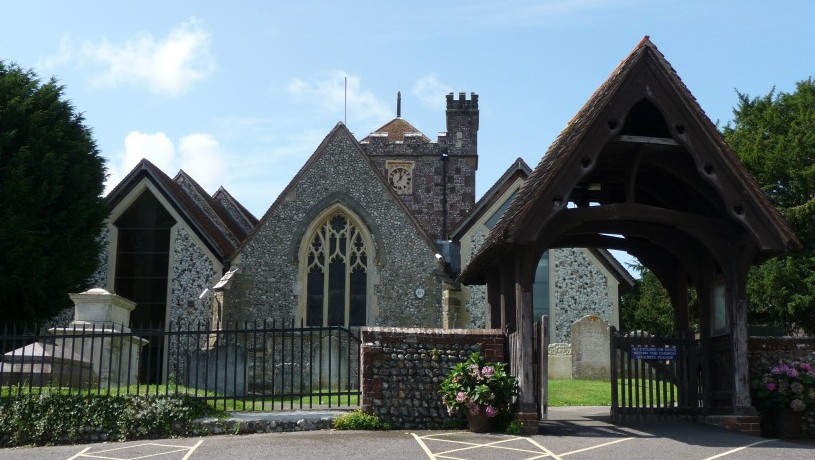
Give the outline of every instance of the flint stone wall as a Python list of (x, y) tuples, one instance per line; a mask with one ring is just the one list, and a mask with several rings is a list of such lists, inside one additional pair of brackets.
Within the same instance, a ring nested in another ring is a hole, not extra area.
[[(486, 285), (474, 285), (463, 288), (469, 290), (465, 307), (466, 313), (470, 317), (469, 324), (465, 327), (476, 329), (486, 327)], [(466, 266), (470, 261), (473, 255), (484, 243), (486, 236), (480, 229), (472, 235), (471, 239), (472, 253), (466, 255), (466, 260), (462, 260), (462, 267)]]
[(552, 252), (555, 263), (555, 280), (554, 284), (556, 313), (554, 314), (555, 326), (552, 340), (556, 342), (570, 342), (570, 325), (587, 314), (599, 315), (603, 320), (610, 322), (614, 310), (614, 306), (608, 297), (608, 281), (602, 271), (589, 260), (580, 248), (563, 248)]
[(465, 360), (472, 352), (480, 352), (489, 362), (504, 362), (504, 337), (500, 330), (487, 330), (396, 328), (373, 327), (362, 329), (362, 411), (376, 415), (398, 428), (411, 429), (441, 429), (449, 417), (439, 394), (439, 386), (454, 365)]
[[(228, 321), (261, 320), (275, 318), (289, 320), (296, 318), (303, 279), (299, 281), (299, 251), (306, 229), (322, 211), (336, 203), (341, 203), (358, 215), (374, 240), (374, 247), (369, 248), (369, 283), (373, 283), (372, 298), (368, 299), (370, 325), (387, 325), (438, 327), (442, 325), (441, 291), (442, 277), (434, 256), (435, 250), (421, 238), (410, 218), (389, 192), (353, 139), (340, 132), (326, 140), (319, 154), (313, 157), (285, 196), (280, 197), (265, 220), (259, 224), (253, 237), (247, 240), (233, 262), (242, 269), (231, 281), (233, 287), (225, 292), (225, 317)], [(416, 288), (422, 288), (426, 293), (422, 298), (415, 295)]]
[[(782, 360), (791, 361), (801, 361), (815, 364), (815, 337), (748, 337), (748, 357), (749, 377), (751, 382), (760, 381), (763, 375)], [(808, 438), (815, 438), (815, 408), (810, 407), (805, 412), (802, 418), (802, 428)], [(753, 403), (755, 404), (755, 394)]]

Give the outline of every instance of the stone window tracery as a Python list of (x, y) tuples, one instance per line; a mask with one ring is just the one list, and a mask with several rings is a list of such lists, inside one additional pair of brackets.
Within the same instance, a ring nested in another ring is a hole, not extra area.
[(366, 324), (367, 307), (368, 262), (369, 252), (363, 231), (339, 208), (318, 224), (308, 240), (306, 251), (306, 301), (305, 316), (306, 324), (310, 326), (361, 326)]

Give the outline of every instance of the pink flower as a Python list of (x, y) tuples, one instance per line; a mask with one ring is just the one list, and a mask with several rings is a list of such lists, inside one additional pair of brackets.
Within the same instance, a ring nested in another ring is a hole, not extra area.
[(489, 405), (485, 408), (485, 412), (488, 418), (489, 417), (494, 417), (497, 415), (497, 411), (493, 406)]
[(769, 391), (775, 391), (776, 387), (776, 384), (772, 382), (769, 383), (768, 382), (766, 386)]
[(793, 368), (788, 368), (786, 371), (787, 376), (791, 378), (797, 378), (799, 375), (798, 371)]
[(491, 378), (494, 374), (495, 370), (493, 366), (486, 366), (481, 369), (481, 371), (482, 375), (487, 378)]
[(470, 415), (476, 415), (480, 412), (479, 409), (478, 405), (474, 402), (472, 401), (468, 401), (467, 404), (469, 411)]
[(457, 393), (456, 398), (455, 397), (456, 402), (461, 403), (465, 402), (467, 399), (467, 398), (466, 394), (462, 391), (461, 391)]
[(476, 378), (480, 377), (479, 368), (478, 364), (473, 364), (469, 366), (470, 375), (475, 378)]

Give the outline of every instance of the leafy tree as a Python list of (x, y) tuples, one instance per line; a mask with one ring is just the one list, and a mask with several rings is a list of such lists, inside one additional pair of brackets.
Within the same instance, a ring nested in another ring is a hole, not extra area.
[(101, 196), (105, 176), (103, 160), (82, 117), (64, 97), (64, 88), (53, 79), (42, 84), (35, 73), (0, 60), (0, 217), (0, 319), (0, 323), (25, 322), (48, 319), (71, 303), (67, 293), (79, 291), (95, 269), (101, 249), (101, 242), (97, 239), (108, 210)]
[(723, 128), (723, 135), (771, 200), (790, 224), (803, 245), (803, 250), (783, 257), (772, 259), (750, 271), (748, 290), (751, 306), (748, 319), (753, 324), (782, 325), (788, 333), (800, 330), (815, 335), (815, 84), (811, 78), (797, 83), (795, 92), (789, 93), (771, 91), (766, 96), (751, 98), (747, 94), (738, 93), (739, 103), (734, 109), (734, 120)]
[(640, 278), (636, 280), (633, 288), (622, 297), (621, 314), (621, 328), (622, 332), (646, 331), (653, 335), (667, 336), (673, 332), (673, 309), (666, 291), (654, 273), (641, 265), (632, 267), (639, 273)]
[[(674, 311), (668, 294), (655, 274), (642, 265), (634, 264), (629, 266), (640, 275), (634, 287), (622, 297), (621, 312), (621, 328), (623, 332), (630, 332), (640, 330), (649, 332), (653, 335), (668, 336), (674, 334)], [(693, 330), (699, 331), (699, 313), (698, 298), (695, 288), (690, 287), (688, 291), (689, 327)]]
[[(811, 78), (798, 83), (794, 92), (786, 93), (773, 91), (762, 97), (753, 98), (738, 92), (738, 104), (734, 109), (734, 120), (723, 128), (724, 138), (742, 160), (769, 198), (791, 225), (803, 246), (803, 250), (783, 257), (774, 258), (751, 270), (748, 281), (748, 295), (750, 299), (749, 324), (782, 326), (788, 334), (802, 331), (815, 335), (815, 83)], [(638, 267), (641, 277), (634, 289), (623, 298), (622, 319), (623, 327), (628, 331), (640, 329), (662, 333), (671, 331), (672, 314), (667, 294), (655, 276), (643, 267)]]

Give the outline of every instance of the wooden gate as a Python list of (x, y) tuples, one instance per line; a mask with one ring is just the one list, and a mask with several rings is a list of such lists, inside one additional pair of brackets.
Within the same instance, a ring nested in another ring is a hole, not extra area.
[(610, 337), (611, 394), (612, 402), (611, 418), (614, 423), (635, 420), (643, 420), (655, 418), (692, 418), (702, 414), (701, 386), (698, 345), (694, 339), (653, 337), (644, 335), (631, 335), (621, 336), (612, 326)]
[[(548, 413), (548, 357), (549, 335), (549, 323), (547, 315), (543, 315), (540, 321), (533, 323), (533, 382), (535, 398), (539, 420), (546, 420)], [(508, 341), (509, 341), (510, 373), (513, 375), (519, 375), (521, 364), (518, 359), (519, 336), (517, 332), (509, 334)]]

